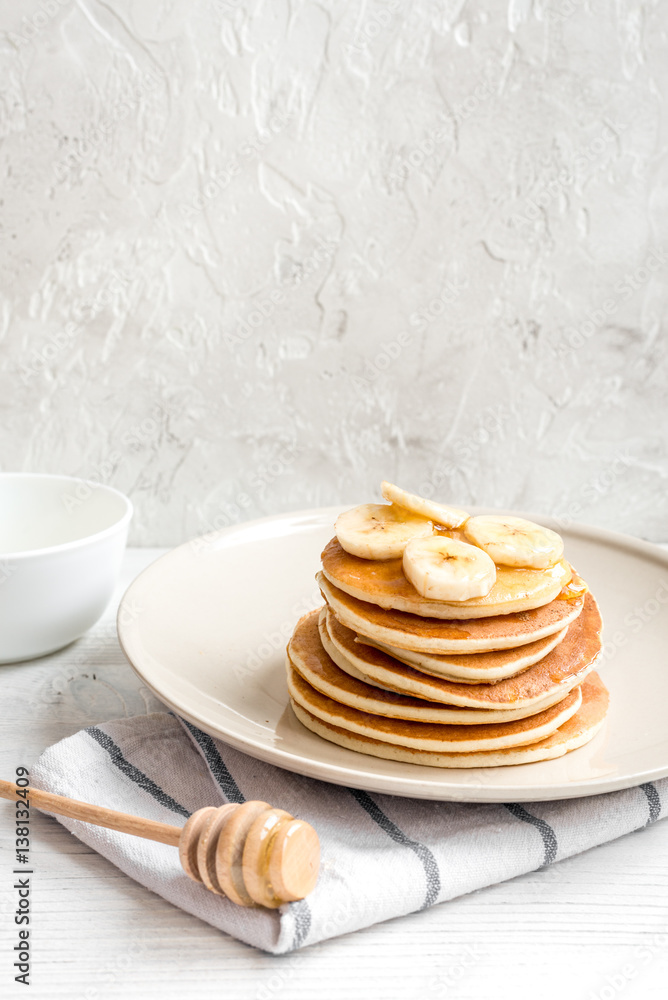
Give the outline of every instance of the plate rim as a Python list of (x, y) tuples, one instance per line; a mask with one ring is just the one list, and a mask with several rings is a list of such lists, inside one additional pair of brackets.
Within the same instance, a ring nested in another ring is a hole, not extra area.
[[(643, 772), (621, 776), (604, 776), (552, 786), (500, 784), (486, 785), (484, 779), (474, 784), (450, 784), (446, 781), (424, 783), (426, 779), (368, 773), (364, 765), (377, 759), (370, 755), (358, 754), (361, 766), (355, 769), (305, 756), (235, 734), (178, 704), (163, 690), (149, 679), (131, 655), (125, 629), (131, 627), (132, 611), (128, 623), (124, 620), (132, 601), (133, 591), (143, 585), (143, 578), (155, 570), (157, 564), (174, 557), (177, 552), (205, 539), (207, 544), (215, 545), (221, 538), (255, 531), (258, 527), (281, 521), (311, 519), (321, 521), (334, 516), (352, 505), (339, 504), (284, 512), (229, 525), (186, 541), (158, 557), (135, 577), (122, 595), (116, 618), (118, 640), (124, 656), (141, 681), (172, 711), (211, 736), (252, 757), (294, 773), (336, 784), (378, 793), (434, 801), (488, 803), (553, 801), (568, 798), (577, 798), (621, 790), (668, 776), (668, 762)], [(559, 531), (627, 550), (657, 561), (668, 569), (668, 552), (659, 544), (596, 525), (573, 520), (565, 529), (557, 517), (530, 512), (466, 505), (472, 513), (500, 513), (527, 518)], [(461, 769), (432, 768), (438, 776)], [(493, 768), (495, 772), (512, 771), (513, 765)], [(470, 768), (467, 773), (474, 775), (489, 768)], [(605, 726), (592, 740), (593, 745), (605, 731)], [(288, 701), (286, 708), (296, 719)]]

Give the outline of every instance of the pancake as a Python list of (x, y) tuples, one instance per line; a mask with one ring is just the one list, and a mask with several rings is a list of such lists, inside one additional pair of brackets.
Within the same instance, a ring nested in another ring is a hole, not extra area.
[(292, 703), (298, 705), (320, 720), (353, 733), (396, 745), (435, 752), (474, 752), (482, 750), (502, 749), (529, 744), (545, 738), (553, 733), (577, 712), (582, 700), (580, 689), (576, 687), (558, 704), (542, 712), (524, 719), (496, 724), (472, 725), (453, 725), (389, 718), (356, 709), (332, 699), (314, 688), (302, 677), (288, 657), (287, 666), (288, 688)]
[[(515, 718), (520, 719), (554, 705), (564, 697), (564, 689), (557, 684), (543, 697), (528, 699), (518, 706), (517, 701), (510, 706), (491, 702), (485, 696), (485, 689), (481, 687), (478, 700), (471, 696), (471, 690), (476, 691), (476, 685), (424, 675), (406, 665), (404, 671), (397, 671), (398, 662), (394, 664), (394, 672), (384, 672), (381, 664), (369, 662), (370, 658), (357, 658), (353, 636), (337, 646), (331, 639), (335, 633), (341, 641), (341, 630), (351, 631), (335, 619), (330, 610), (319, 621), (320, 637), (323, 647), (338, 668), (356, 679), (385, 691), (391, 691), (446, 704), (453, 708), (477, 710), (483, 712), (502, 712), (504, 717), (508, 711), (517, 712)], [(575, 687), (578, 682), (577, 676), (570, 686)]]
[[(541, 704), (539, 709), (532, 707), (491, 710), (451, 706), (389, 691), (369, 683), (341, 669), (326, 650), (319, 629), (320, 612), (314, 610), (300, 620), (288, 645), (288, 657), (301, 676), (319, 692), (338, 702), (368, 713), (382, 715), (388, 718), (459, 725), (467, 725), (509, 722), (528, 717), (549, 706)], [(564, 692), (560, 690), (550, 705), (564, 698)]]
[(595, 666), (602, 652), (600, 613), (593, 596), (587, 593), (583, 612), (568, 628), (566, 637), (546, 657), (520, 674), (493, 684), (467, 684), (434, 677), (420, 672), (374, 647), (356, 641), (355, 633), (341, 624), (331, 612), (327, 615), (325, 632), (320, 632), (324, 647), (339, 668), (357, 678), (394, 692), (455, 706), (493, 709), (522, 708), (540, 705), (548, 699), (559, 700), (559, 692), (566, 692), (578, 685)]
[(559, 757), (588, 743), (602, 727), (608, 707), (608, 693), (597, 673), (591, 673), (581, 687), (582, 703), (578, 711), (554, 733), (545, 739), (530, 745), (505, 749), (458, 753), (447, 753), (414, 749), (350, 731), (320, 718), (293, 700), (292, 707), (296, 716), (304, 726), (324, 739), (357, 752), (387, 759), (437, 767), (470, 768), (525, 764)]
[(439, 654), (466, 654), (507, 649), (528, 644), (560, 631), (576, 619), (582, 610), (584, 602), (583, 596), (570, 600), (556, 600), (539, 608), (517, 613), (486, 618), (455, 621), (427, 618), (406, 612), (381, 608), (353, 597), (333, 585), (320, 572), (316, 578), (326, 601), (341, 622), (357, 633), (378, 642), (414, 651)]
[(551, 603), (571, 580), (573, 570), (564, 559), (547, 569), (520, 569), (503, 566), (496, 566), (496, 582), (486, 596), (455, 603), (449, 603), (422, 597), (403, 574), (402, 559), (370, 560), (351, 555), (343, 549), (337, 538), (333, 538), (321, 553), (323, 572), (330, 583), (351, 596), (386, 609), (392, 609), (431, 618), (454, 620), (484, 618), (534, 609)]
[(374, 646), (420, 671), (450, 680), (469, 683), (493, 683), (524, 671), (547, 655), (566, 635), (567, 627), (560, 631), (535, 642), (511, 649), (480, 653), (440, 655), (416, 652), (383, 644), (358, 635), (356, 641)]

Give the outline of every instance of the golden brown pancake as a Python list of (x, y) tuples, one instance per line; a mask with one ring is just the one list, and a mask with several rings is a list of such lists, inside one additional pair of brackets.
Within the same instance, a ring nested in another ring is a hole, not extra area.
[(518, 569), (497, 565), (495, 584), (486, 596), (455, 603), (426, 599), (419, 594), (403, 574), (402, 559), (370, 560), (351, 555), (343, 549), (337, 538), (333, 538), (324, 549), (322, 556), (323, 573), (330, 583), (355, 598), (388, 609), (393, 609), (426, 617), (451, 620), (484, 618), (529, 610), (545, 605), (555, 600), (562, 589), (572, 579), (572, 568), (563, 559), (548, 570)]
[(582, 703), (578, 711), (552, 735), (536, 743), (514, 748), (460, 753), (448, 753), (414, 749), (350, 731), (318, 717), (292, 699), (293, 712), (305, 727), (329, 741), (360, 753), (388, 759), (437, 767), (473, 768), (523, 764), (556, 758), (582, 746), (591, 740), (603, 725), (608, 706), (608, 693), (597, 673), (591, 673), (581, 685)]
[(466, 654), (513, 648), (533, 642), (559, 631), (576, 619), (582, 610), (584, 601), (582, 596), (572, 600), (554, 600), (548, 605), (522, 612), (479, 619), (448, 621), (380, 607), (353, 597), (333, 585), (322, 574), (318, 574), (317, 579), (324, 598), (341, 622), (357, 633), (379, 642), (405, 649), (436, 654)]
[(560, 631), (535, 642), (511, 649), (486, 652), (481, 653), (440, 655), (416, 652), (375, 642), (363, 636), (357, 636), (357, 641), (374, 646), (420, 671), (450, 680), (468, 683), (494, 683), (499, 680), (518, 674), (536, 663), (549, 653), (566, 635), (567, 627)]
[(313, 716), (345, 730), (396, 745), (431, 751), (452, 752), (473, 752), (481, 750), (501, 749), (528, 744), (545, 738), (566, 722), (579, 708), (582, 700), (579, 687), (574, 689), (558, 704), (542, 712), (520, 720), (496, 724), (470, 725), (452, 725), (391, 718), (359, 710), (328, 697), (309, 684), (296, 669), (288, 656), (287, 663), (288, 690), (292, 701), (308, 711)]
[(539, 705), (547, 699), (554, 698), (578, 685), (595, 666), (601, 654), (601, 617), (593, 596), (585, 594), (583, 612), (569, 627), (565, 638), (546, 657), (520, 674), (493, 684), (470, 684), (455, 682), (425, 674), (395, 659), (377, 648), (356, 641), (355, 633), (343, 625), (330, 612), (326, 620), (326, 632), (320, 632), (324, 647), (339, 668), (366, 682), (403, 694), (455, 706), (492, 709), (519, 708)]
[[(420, 672), (416, 671), (417, 677), (407, 674), (400, 678), (395, 675), (384, 684), (379, 680), (381, 669), (358, 659), (353, 662), (356, 646), (347, 656), (333, 643), (328, 630), (331, 624), (333, 633), (342, 627), (329, 610), (319, 619), (319, 628), (323, 647), (330, 657), (339, 668), (353, 677), (365, 683), (387, 691), (400, 691), (405, 684), (407, 690), (402, 693), (410, 692), (410, 696), (438, 701), (444, 692), (434, 689), (442, 686), (431, 682), (448, 680), (425, 675), (420, 676)], [(464, 703), (451, 706), (457, 708), (470, 707), (486, 713), (490, 711), (506, 713), (510, 711), (516, 712), (518, 718), (537, 713), (559, 702), (564, 696), (564, 688), (556, 684), (546, 696), (529, 700), (524, 704), (513, 703), (512, 707), (486, 702), (483, 697), (476, 707), (465, 705), (468, 697), (466, 692), (462, 695), (459, 691), (462, 682), (449, 682), (457, 685), (451, 697)], [(576, 676), (570, 684), (572, 689), (579, 681)], [(370, 671), (369, 675), (361, 668), (366, 666)], [(468, 691), (476, 685), (464, 685)]]
[(338, 702), (363, 711), (392, 718), (459, 725), (467, 725), (509, 722), (528, 717), (564, 698), (565, 692), (560, 688), (550, 703), (520, 708), (514, 706), (495, 710), (451, 706), (385, 690), (341, 669), (326, 650), (319, 626), (319, 611), (313, 611), (300, 620), (288, 645), (288, 656), (299, 673), (316, 690)]

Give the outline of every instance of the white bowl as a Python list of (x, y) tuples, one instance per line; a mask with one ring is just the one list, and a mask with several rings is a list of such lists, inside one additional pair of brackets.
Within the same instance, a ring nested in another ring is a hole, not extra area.
[(80, 636), (97, 621), (107, 606), (118, 580), (133, 507), (129, 499), (111, 487), (68, 476), (21, 473), (0, 473), (0, 664), (42, 656), (61, 648)]

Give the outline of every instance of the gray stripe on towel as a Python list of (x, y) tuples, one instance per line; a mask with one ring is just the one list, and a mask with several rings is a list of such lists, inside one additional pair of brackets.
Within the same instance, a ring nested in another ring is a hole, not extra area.
[(123, 755), (119, 747), (107, 734), (97, 727), (90, 727), (84, 731), (101, 746), (109, 755), (111, 759), (118, 769), (162, 805), (187, 818), (190, 814), (186, 808), (175, 800), (143, 772), (128, 761)]
[(199, 747), (205, 759), (214, 778), (220, 787), (228, 802), (243, 803), (246, 799), (229, 771), (212, 738), (184, 719), (180, 721), (186, 726), (192, 737)]
[(432, 852), (423, 844), (408, 837), (380, 808), (376, 803), (366, 792), (355, 789), (347, 789), (357, 802), (389, 837), (396, 843), (407, 847), (413, 851), (420, 860), (424, 868), (427, 885), (427, 890), (424, 902), (420, 908), (422, 911), (435, 903), (441, 889), (441, 883), (440, 874), (437, 862)]
[(540, 832), (543, 841), (544, 849), (544, 857), (542, 865), (539, 867), (543, 868), (554, 862), (556, 858), (558, 846), (557, 839), (554, 829), (544, 820), (527, 811), (523, 806), (515, 803), (505, 804), (505, 808), (516, 818), (521, 821), (533, 826)]
[(659, 819), (661, 811), (661, 800), (658, 791), (653, 783), (644, 783), (639, 786), (645, 794), (647, 798), (649, 810), (649, 816), (645, 825), (650, 825)]

